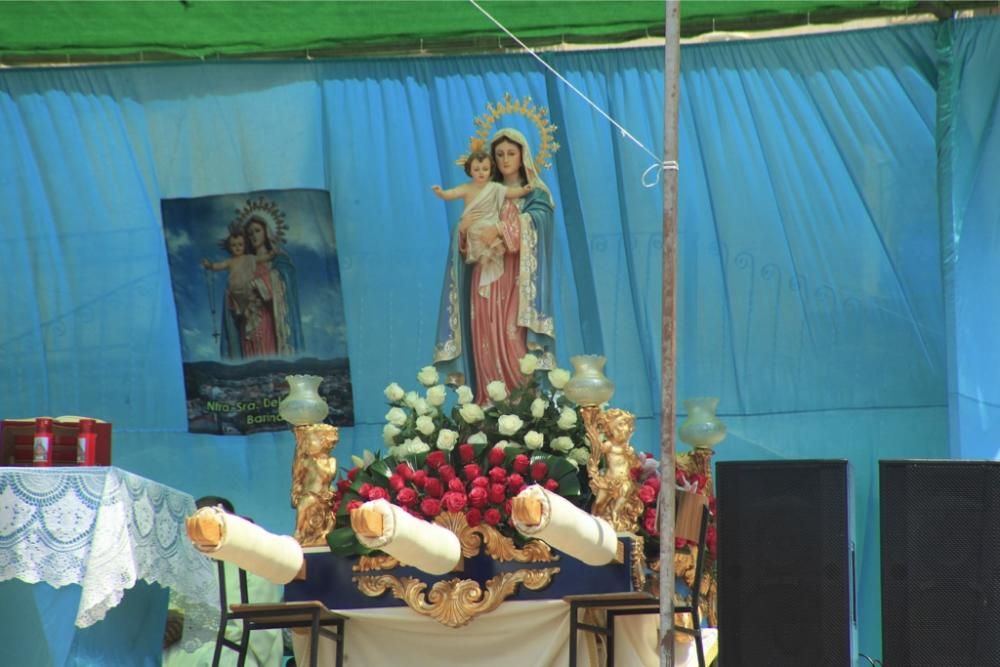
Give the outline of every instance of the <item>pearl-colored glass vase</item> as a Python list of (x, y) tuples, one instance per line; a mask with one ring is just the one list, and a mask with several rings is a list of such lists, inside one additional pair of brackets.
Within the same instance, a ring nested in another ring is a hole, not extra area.
[(318, 392), (322, 377), (311, 375), (290, 375), (285, 377), (290, 389), (289, 394), (279, 403), (278, 410), (280, 417), (292, 424), (298, 426), (321, 423), (330, 411), (327, 404)]
[(680, 439), (695, 448), (704, 449), (711, 449), (725, 438), (727, 429), (725, 425), (715, 414), (719, 399), (715, 397), (701, 397), (684, 400), (683, 403), (687, 411), (687, 417), (681, 424), (679, 429)]
[(570, 358), (574, 368), (574, 373), (564, 388), (565, 395), (580, 406), (598, 406), (609, 401), (614, 392), (614, 384), (602, 373), (606, 362), (606, 357), (595, 355), (579, 355)]

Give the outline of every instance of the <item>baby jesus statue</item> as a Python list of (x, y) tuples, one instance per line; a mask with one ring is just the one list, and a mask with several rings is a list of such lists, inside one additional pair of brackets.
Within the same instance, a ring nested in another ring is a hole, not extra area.
[(533, 189), (530, 184), (520, 187), (508, 187), (492, 180), (495, 171), (490, 154), (482, 150), (477, 150), (470, 153), (464, 164), (465, 173), (473, 179), (456, 187), (445, 190), (436, 184), (431, 190), (439, 197), (447, 201), (463, 198), (465, 206), (459, 224), (459, 236), (464, 239), (464, 253), (466, 264), (480, 264), (479, 295), (485, 298), (489, 296), (489, 286), (504, 274), (503, 257), (506, 252), (501, 234), (496, 235), (488, 242), (484, 240), (484, 231), (490, 229), (500, 229), (500, 211), (505, 199), (517, 199), (525, 196)]

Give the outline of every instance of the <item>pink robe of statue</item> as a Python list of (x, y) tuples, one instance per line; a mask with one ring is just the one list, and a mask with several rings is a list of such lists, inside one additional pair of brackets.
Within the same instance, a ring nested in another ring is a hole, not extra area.
[[(520, 213), (513, 201), (508, 200), (503, 206), (500, 217), (501, 237), (507, 250), (504, 256), (502, 275), (491, 284), (487, 296), (482, 296), (479, 292), (481, 265), (477, 264), (472, 267), (470, 283), (470, 309), (471, 341), (476, 382), (475, 393), (477, 403), (483, 404), (489, 401), (485, 387), (492, 381), (503, 380), (509, 389), (523, 381), (518, 361), (527, 353), (526, 330), (517, 324), (519, 293), (518, 279), (520, 256)], [(467, 250), (467, 240), (462, 238), (460, 248), (464, 255)]]

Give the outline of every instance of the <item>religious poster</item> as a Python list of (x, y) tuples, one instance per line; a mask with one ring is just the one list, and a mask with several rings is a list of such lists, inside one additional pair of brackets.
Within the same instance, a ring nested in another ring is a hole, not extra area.
[(320, 375), (320, 394), (330, 407), (326, 422), (335, 425), (353, 425), (353, 404), (342, 293), (329, 193), (321, 190), (296, 189), (259, 191), (161, 201), (163, 223), (180, 336), (189, 431), (198, 433), (245, 434), (290, 428), (278, 413), (278, 403), (288, 392), (286, 375)]

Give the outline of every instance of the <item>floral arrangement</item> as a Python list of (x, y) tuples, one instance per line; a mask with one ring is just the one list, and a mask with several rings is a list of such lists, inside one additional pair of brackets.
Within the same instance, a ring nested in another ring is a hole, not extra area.
[(390, 405), (382, 435), (387, 449), (385, 456), (366, 451), (363, 457), (353, 457), (354, 465), (337, 484), (332, 506), (339, 527), (329, 533), (328, 541), (334, 553), (347, 554), (366, 553), (349, 526), (349, 512), (367, 500), (387, 499), (414, 516), (431, 521), (442, 512), (462, 513), (471, 527), (483, 523), (520, 542), (521, 538), (511, 523), (511, 499), (529, 484), (537, 483), (584, 507), (591, 497), (586, 480), (586, 463), (590, 454), (578, 408), (561, 391), (571, 376), (568, 371), (558, 368), (547, 372), (538, 368), (537, 357), (530, 354), (519, 360), (523, 382), (509, 391), (502, 381), (488, 384), (489, 404), (477, 405), (469, 386), (445, 387), (433, 365), (422, 368), (416, 377), (424, 392), (407, 391), (394, 381), (383, 391)]
[[(416, 517), (431, 521), (443, 512), (462, 513), (470, 526), (486, 524), (519, 542), (524, 541), (511, 522), (511, 499), (529, 484), (538, 483), (586, 509), (591, 499), (586, 467), (590, 452), (578, 407), (561, 392), (571, 375), (562, 368), (546, 372), (537, 367), (537, 358), (530, 354), (520, 360), (523, 382), (509, 392), (502, 381), (488, 384), (489, 404), (476, 405), (470, 386), (445, 387), (433, 365), (425, 367), (416, 375), (423, 392), (407, 391), (394, 381), (383, 390), (389, 405), (383, 432), (386, 454), (365, 451), (363, 457), (352, 457), (354, 465), (337, 483), (332, 505), (338, 527), (329, 533), (328, 542), (333, 552), (342, 555), (367, 553), (350, 527), (349, 512), (369, 500), (386, 499)], [(636, 532), (644, 538), (645, 550), (651, 559), (659, 558), (658, 501), (661, 483), (658, 461), (649, 454), (641, 454), (642, 465), (631, 472), (639, 485), (638, 495), (645, 507)], [(676, 466), (675, 488), (708, 495), (710, 513), (715, 516), (715, 503), (705, 474)], [(716, 559), (716, 538), (714, 521), (709, 524), (706, 540), (710, 564)], [(674, 547), (684, 552), (697, 543), (678, 537)]]

